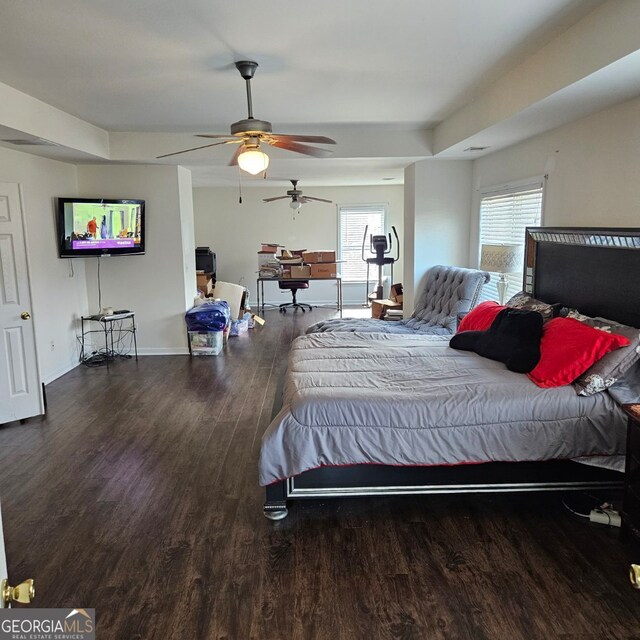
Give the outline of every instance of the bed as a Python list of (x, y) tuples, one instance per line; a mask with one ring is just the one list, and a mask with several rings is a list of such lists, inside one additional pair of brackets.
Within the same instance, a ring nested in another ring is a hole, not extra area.
[[(592, 462), (602, 455), (608, 460), (624, 452), (626, 424), (621, 408), (607, 391), (580, 398), (571, 386), (540, 390), (525, 375), (510, 372), (501, 364), (470, 353), (452, 350), (444, 337), (354, 333), (325, 333), (302, 336), (294, 340), (282, 392), (282, 405), (263, 437), (260, 460), (260, 483), (266, 487), (265, 516), (279, 520), (287, 515), (287, 500), (330, 497), (502, 491), (559, 490), (621, 487), (621, 475), (605, 467), (575, 462), (576, 458)], [(640, 229), (529, 228), (526, 237), (524, 291), (550, 304), (559, 302), (591, 316), (599, 316), (640, 328), (640, 283), (635, 275), (640, 272)]]

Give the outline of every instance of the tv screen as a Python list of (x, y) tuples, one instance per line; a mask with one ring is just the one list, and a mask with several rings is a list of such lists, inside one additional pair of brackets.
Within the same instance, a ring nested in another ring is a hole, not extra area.
[(144, 230), (145, 201), (129, 199), (106, 199), (58, 198), (57, 219), (60, 258), (86, 257), (108, 255), (144, 254)]

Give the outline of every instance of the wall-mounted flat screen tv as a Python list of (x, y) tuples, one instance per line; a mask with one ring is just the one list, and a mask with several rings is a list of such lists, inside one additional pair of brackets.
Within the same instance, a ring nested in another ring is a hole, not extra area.
[(89, 257), (93, 256), (145, 254), (145, 201), (132, 199), (98, 199), (76, 198), (57, 198), (57, 227), (59, 254), (61, 258)]

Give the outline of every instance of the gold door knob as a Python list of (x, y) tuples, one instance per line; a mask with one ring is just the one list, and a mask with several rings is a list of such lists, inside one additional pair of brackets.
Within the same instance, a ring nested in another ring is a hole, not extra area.
[(0, 593), (2, 600), (3, 607), (7, 607), (12, 602), (16, 602), (24, 604), (29, 604), (35, 597), (34, 579), (27, 580), (15, 587), (9, 586), (8, 582), (5, 578), (1, 583), (0, 588)]
[(640, 565), (635, 564), (631, 564), (629, 570), (629, 576), (632, 586), (637, 589), (640, 589)]
[(27, 320), (31, 318), (30, 313), (26, 311), (23, 311), (20, 316), (22, 320)]

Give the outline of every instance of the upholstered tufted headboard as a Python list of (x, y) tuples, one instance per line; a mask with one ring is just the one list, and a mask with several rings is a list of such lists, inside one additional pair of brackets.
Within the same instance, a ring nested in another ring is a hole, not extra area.
[(458, 314), (468, 312), (477, 302), (480, 293), (483, 287), (489, 280), (489, 274), (483, 271), (449, 266), (438, 265), (429, 269), (426, 274), (424, 286), (417, 300), (411, 319), (407, 321), (407, 326), (423, 325), (427, 326), (442, 327), (446, 329), (443, 333), (454, 333), (456, 329)]

